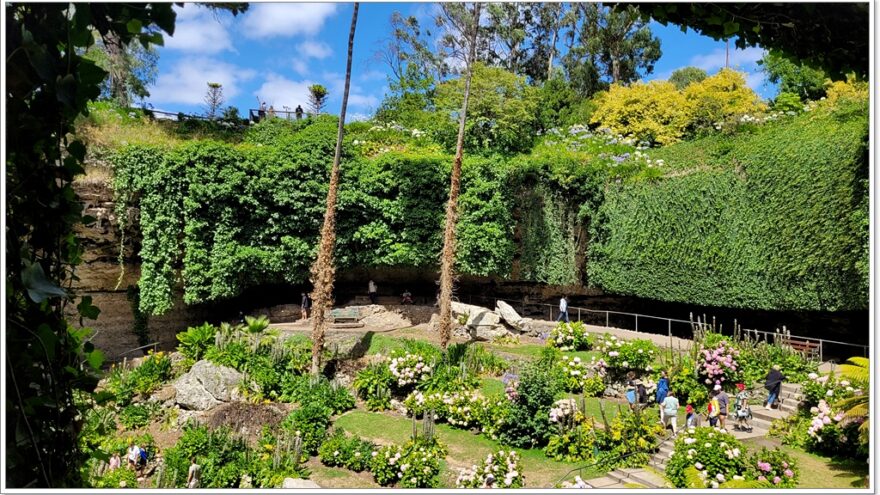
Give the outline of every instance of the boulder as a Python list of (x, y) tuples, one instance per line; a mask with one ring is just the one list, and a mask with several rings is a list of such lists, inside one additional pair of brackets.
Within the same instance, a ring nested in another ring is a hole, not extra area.
[(495, 312), (510, 326), (517, 330), (522, 330), (522, 322), (523, 318), (515, 311), (515, 309), (504, 301), (498, 300), (496, 303), (496, 307)]
[(237, 389), (243, 378), (242, 374), (236, 370), (228, 367), (217, 365), (206, 360), (202, 360), (193, 365), (190, 371), (180, 377), (174, 384), (176, 392), (175, 402), (183, 409), (198, 410), (206, 410), (223, 403), (239, 399), (239, 393)]
[(471, 313), (466, 323), (466, 326), (476, 328), (490, 326), (496, 326), (500, 324), (501, 320), (500, 315), (485, 309), (482, 311)]
[(176, 388), (172, 385), (166, 385), (161, 388), (155, 392), (149, 397), (148, 402), (157, 402), (162, 404), (166, 406), (170, 406), (174, 404), (174, 400), (176, 396)]
[(308, 489), (321, 488), (318, 484), (310, 480), (295, 478), (285, 478), (283, 481), (282, 488), (289, 489)]
[(484, 307), (466, 304), (454, 301), (451, 301), (451, 309), (454, 315), (459, 315), (463, 314), (466, 315), (470, 318), (474, 314), (485, 312), (492, 312), (489, 309)]
[(513, 335), (504, 325), (483, 325), (476, 327), (474, 336), (476, 340), (487, 341), (492, 341), (496, 338)]
[(544, 333), (549, 334), (552, 329), (556, 326), (556, 323), (544, 320), (538, 320), (530, 318), (523, 318), (521, 321), (521, 326), (522, 332), (528, 335), (537, 337)]

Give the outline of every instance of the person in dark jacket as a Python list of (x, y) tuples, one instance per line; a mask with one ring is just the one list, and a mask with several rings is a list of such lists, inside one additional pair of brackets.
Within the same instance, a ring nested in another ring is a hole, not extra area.
[(302, 320), (307, 320), (309, 317), (309, 311), (311, 308), (311, 299), (306, 292), (302, 292), (301, 295), (302, 298), (301, 303), (301, 308)]
[(774, 365), (765, 378), (765, 387), (768, 391), (768, 398), (765, 405), (766, 409), (771, 409), (778, 397), (781, 389), (781, 385), (785, 378), (783, 374), (781, 373), (779, 365)]
[(663, 401), (667, 395), (669, 390), (669, 383), (666, 371), (661, 371), (661, 376), (657, 383), (655, 395), (655, 400), (660, 406), (660, 421), (665, 424)]

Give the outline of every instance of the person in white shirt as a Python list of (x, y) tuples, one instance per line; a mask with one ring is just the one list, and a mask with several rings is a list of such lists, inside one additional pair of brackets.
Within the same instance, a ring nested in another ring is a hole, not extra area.
[(673, 435), (674, 437), (677, 433), (677, 415), (680, 405), (678, 399), (674, 397), (674, 393), (670, 390), (667, 394), (662, 403), (664, 422), (664, 428), (666, 424), (671, 424)]
[(556, 321), (563, 321), (567, 323), (570, 322), (568, 314), (568, 304), (566, 296), (563, 295), (559, 303), (559, 309), (560, 313)]
[(201, 466), (196, 463), (196, 458), (192, 456), (191, 460), (191, 464), (188, 471), (187, 486), (189, 489), (199, 488), (200, 484)]
[(371, 301), (371, 304), (377, 304), (377, 287), (374, 281), (371, 279), (368, 284), (368, 295)]
[(131, 441), (127, 452), (127, 456), (128, 466), (133, 469), (136, 469), (138, 462), (140, 458), (140, 447), (136, 445)]

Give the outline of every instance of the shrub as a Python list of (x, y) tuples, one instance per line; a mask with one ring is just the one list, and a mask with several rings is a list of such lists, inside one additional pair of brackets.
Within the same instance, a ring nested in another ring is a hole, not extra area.
[(592, 372), (589, 366), (578, 357), (570, 358), (567, 356), (563, 356), (562, 360), (558, 363), (564, 390), (574, 393), (582, 393), (587, 396), (598, 396), (602, 394), (606, 388), (602, 377)]
[(165, 471), (163, 475), (163, 485), (181, 488), (185, 486), (190, 460), (194, 455), (202, 469), (201, 484), (203, 488), (233, 488), (238, 487), (241, 475), (247, 472), (247, 463), (246, 458), (247, 446), (243, 439), (234, 437), (227, 427), (212, 429), (189, 422), (183, 429), (183, 434), (175, 445), (164, 452)]
[(714, 385), (738, 381), (740, 375), (736, 359), (739, 355), (739, 351), (725, 341), (720, 341), (714, 349), (702, 349), (702, 356), (699, 371), (706, 385)]
[(716, 487), (727, 480), (732, 480), (736, 476), (743, 476), (746, 471), (746, 462), (745, 449), (739, 440), (720, 429), (707, 427), (688, 428), (680, 434), (674, 445), (674, 450), (667, 465), (666, 474), (668, 479), (675, 487), (683, 488), (688, 486), (685, 470), (693, 466), (698, 470), (705, 486), (712, 486)]
[(282, 400), (296, 402), (303, 404), (316, 403), (327, 407), (334, 415), (353, 408), (355, 404), (355, 399), (348, 390), (337, 382), (329, 380), (322, 376), (317, 377), (300, 375), (293, 376), (282, 384)]
[(507, 489), (522, 488), (524, 484), (523, 469), (519, 454), (512, 450), (508, 451), (502, 450), (488, 455), (479, 465), (475, 465), (470, 469), (462, 469), (456, 481), (456, 488), (500, 488)]
[(435, 488), (439, 482), (440, 460), (446, 456), (447, 451), (445, 446), (435, 439), (421, 437), (410, 441), (403, 445), (393, 445), (380, 448), (372, 458), (370, 469), (378, 483), (383, 486), (389, 486), (398, 482), (402, 488)]
[(718, 73), (688, 87), (684, 89), (683, 94), (689, 108), (689, 126), (696, 130), (712, 130), (716, 123), (721, 122), (731, 117), (759, 112), (764, 110), (765, 106), (761, 104), (758, 96), (747, 84), (743, 73), (727, 69), (721, 69)]
[(577, 351), (590, 350), (593, 345), (592, 339), (586, 329), (586, 325), (579, 321), (572, 323), (559, 322), (551, 332), (548, 344), (556, 347), (564, 351)]
[(421, 380), (417, 387), (420, 390), (427, 392), (448, 392), (472, 390), (479, 385), (479, 380), (475, 374), (463, 363), (458, 366), (445, 363), (441, 363), (436, 366), (432, 373)]
[(119, 422), (127, 429), (134, 429), (147, 426), (155, 415), (159, 412), (159, 403), (131, 404), (122, 409), (119, 414)]
[(486, 400), (477, 392), (444, 392), (424, 393), (417, 391), (409, 395), (403, 402), (408, 414), (419, 417), (428, 411), (434, 411), (436, 419), (445, 419), (450, 425), (462, 428), (470, 428), (478, 424), (479, 411), (485, 407)]
[(124, 466), (116, 469), (106, 471), (101, 477), (94, 481), (93, 488), (108, 488), (113, 489), (128, 488), (130, 489), (138, 487), (137, 476), (134, 471)]
[(154, 353), (151, 350), (138, 367), (131, 370), (127, 370), (114, 366), (108, 378), (107, 390), (112, 393), (117, 404), (121, 406), (127, 406), (136, 394), (146, 395), (157, 389), (172, 376), (171, 359), (162, 351)]
[(403, 389), (416, 384), (428, 377), (432, 370), (432, 366), (426, 362), (422, 355), (407, 353), (401, 356), (393, 357), (389, 362), (388, 367), (395, 381), (397, 387)]
[(665, 81), (652, 81), (648, 83), (634, 83), (628, 86), (613, 84), (608, 91), (598, 98), (598, 105), (591, 117), (591, 122), (600, 126), (610, 128), (614, 133), (632, 135), (639, 140), (663, 145), (677, 142), (683, 135), (684, 131), (690, 120), (690, 105), (673, 84)]
[(669, 372), (670, 389), (675, 391), (681, 404), (692, 404), (695, 408), (699, 410), (708, 403), (708, 388), (704, 382), (700, 381), (693, 362), (688, 356), (682, 359), (681, 365)]
[(609, 421), (604, 430), (599, 435), (599, 445), (602, 452), (599, 465), (608, 469), (614, 469), (620, 467), (634, 467), (643, 466), (648, 463), (651, 454), (659, 444), (659, 436), (663, 434), (666, 429), (652, 415), (640, 410), (631, 411), (625, 408), (619, 414)]
[(201, 360), (208, 348), (214, 344), (217, 328), (207, 322), (202, 325), (195, 327), (190, 327), (184, 332), (178, 333), (176, 337), (179, 342), (178, 349), (182, 355), (195, 361)]
[(317, 454), (319, 448), (326, 436), (330, 418), (333, 412), (331, 408), (321, 402), (308, 402), (301, 405), (301, 407), (291, 412), (281, 425), (284, 429), (302, 438), (303, 455), (312, 455)]
[(474, 412), (480, 431), (489, 438), (496, 440), (499, 438), (499, 432), (504, 426), (512, 406), (512, 401), (503, 396), (496, 396), (488, 398), (479, 405)]
[(362, 439), (356, 436), (352, 437), (347, 437), (343, 429), (336, 429), (320, 447), (318, 454), (322, 463), (328, 466), (340, 466), (358, 472), (368, 469), (371, 459), (371, 455), (376, 447), (370, 442)]
[(599, 440), (596, 433), (593, 418), (588, 418), (580, 411), (573, 407), (573, 402), (569, 399), (565, 401), (557, 401), (559, 405), (550, 411), (551, 421), (557, 424), (558, 433), (551, 436), (544, 450), (546, 455), (558, 461), (575, 462), (593, 459), (598, 453), (598, 446)]
[(752, 453), (749, 457), (747, 462), (748, 468), (746, 472), (746, 478), (761, 481), (768, 481), (776, 488), (796, 488), (799, 472), (795, 460), (790, 456), (777, 448), (769, 450), (765, 447), (759, 451)]
[(638, 339), (626, 341), (609, 334), (606, 334), (597, 341), (596, 348), (603, 353), (602, 358), (605, 362), (608, 369), (615, 375), (621, 375), (629, 371), (643, 372), (652, 370), (651, 364), (657, 351), (657, 347), (650, 340)]
[(808, 437), (806, 438), (805, 447), (810, 451), (827, 455), (857, 458), (863, 457), (866, 453), (866, 445), (859, 443), (859, 427), (862, 421), (855, 421), (845, 422), (843, 413), (832, 409), (830, 405), (821, 399), (818, 404), (809, 411), (814, 415), (807, 430)]
[(308, 469), (301, 465), (302, 455), (301, 449), (302, 445), (301, 440), (284, 432), (277, 437), (269, 431), (269, 427), (264, 426), (258, 449), (254, 451), (249, 450), (247, 456), (250, 460), (250, 464), (246, 468), (246, 472), (252, 479), (253, 486), (263, 488), (277, 488), (281, 487), (285, 478), (307, 478), (309, 473)]
[(365, 400), (367, 409), (372, 411), (390, 409), (391, 394), (390, 389), (393, 385), (395, 380), (387, 364), (383, 363), (372, 363), (358, 373), (353, 383), (353, 385), (359, 397)]
[(551, 425), (549, 419), (548, 412), (560, 390), (558, 380), (537, 364), (528, 364), (523, 369), (517, 387), (517, 396), (508, 412), (505, 416), (503, 425), (499, 432), (499, 437), (502, 442), (512, 446), (528, 448), (545, 445), (551, 433)]

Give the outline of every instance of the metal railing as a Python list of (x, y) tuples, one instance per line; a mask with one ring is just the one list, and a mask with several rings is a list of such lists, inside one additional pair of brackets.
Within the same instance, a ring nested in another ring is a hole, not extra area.
[[(614, 328), (629, 329), (624, 327), (629, 323), (634, 322), (632, 330), (658, 334), (663, 330), (670, 337), (693, 339), (693, 321), (625, 312), (569, 306), (568, 311), (569, 319), (610, 328), (614, 317)], [(761, 335), (766, 342), (782, 345), (790, 345), (788, 341), (798, 341), (817, 344), (819, 360), (823, 362), (828, 346), (838, 346), (853, 347), (860, 350), (864, 358), (870, 354), (868, 345), (818, 338), (801, 336), (779, 331), (772, 332), (753, 329), (742, 329), (743, 333), (751, 334), (756, 336)], [(500, 300), (509, 304), (515, 309), (519, 309), (521, 316), (546, 314), (549, 321), (554, 321), (554, 312), (559, 313), (557, 305), (545, 303), (519, 301), (481, 296), (473, 296), (469, 299), (489, 301), (494, 305)], [(646, 327), (647, 321), (658, 321), (663, 322), (661, 326), (653, 325)], [(527, 308), (545, 308), (537, 311), (531, 311)], [(673, 333), (674, 326), (681, 330)], [(642, 324), (640, 330), (640, 320)]]

